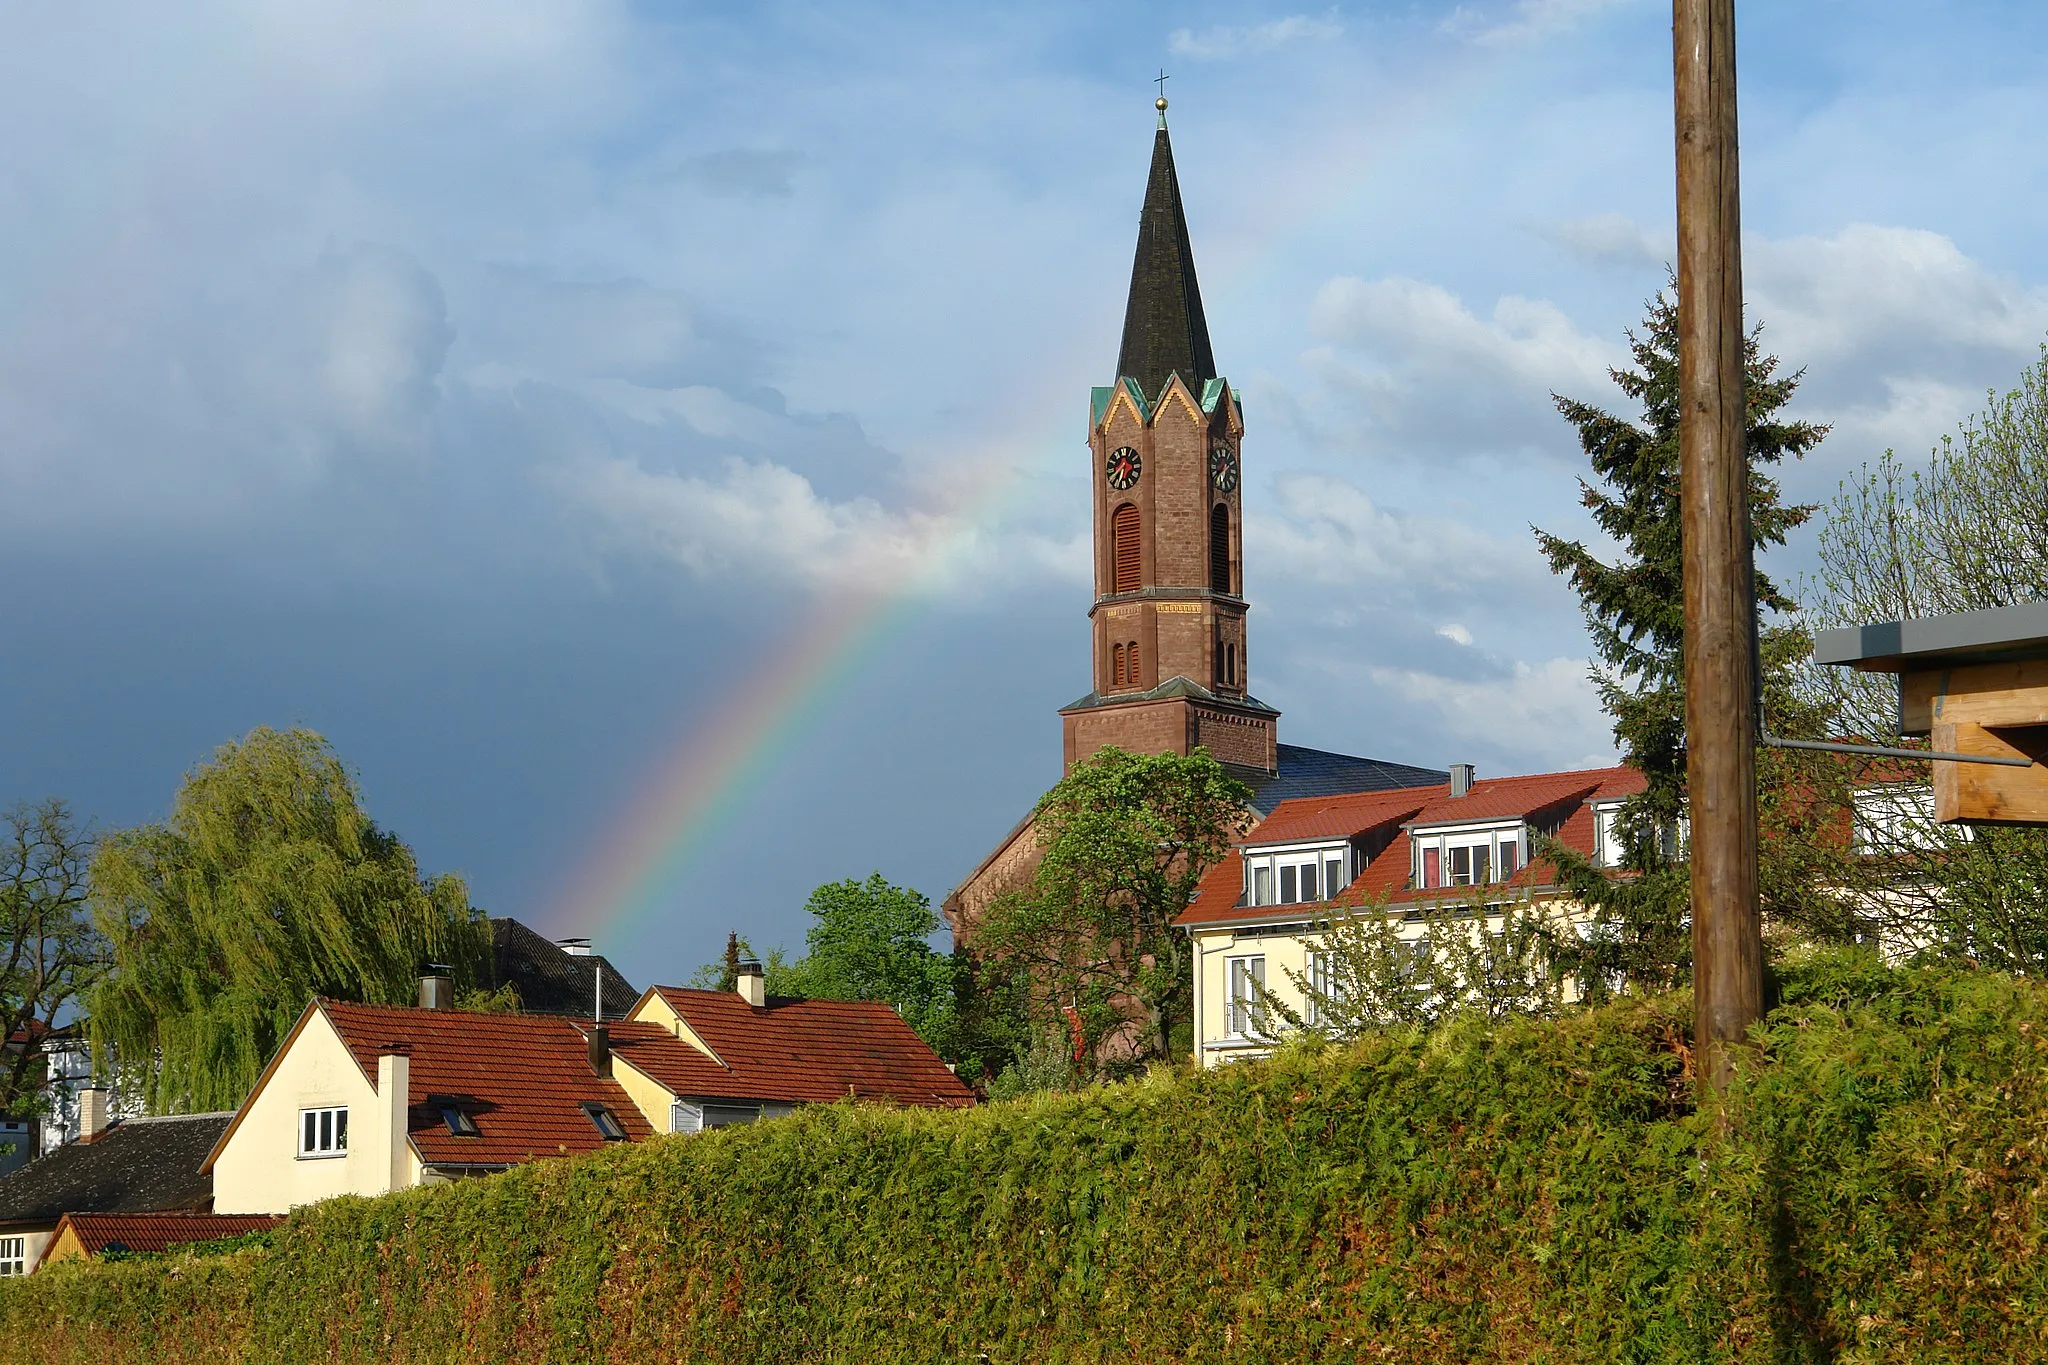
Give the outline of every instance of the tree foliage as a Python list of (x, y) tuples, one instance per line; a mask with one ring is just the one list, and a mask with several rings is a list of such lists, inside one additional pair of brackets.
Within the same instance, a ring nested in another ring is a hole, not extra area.
[(1012, 972), (1040, 1026), (1056, 1030), (1078, 1022), (1085, 1052), (1092, 1052), (1112, 1033), (1126, 1040), (1136, 1057), (1172, 1057), (1176, 1036), (1191, 1027), (1193, 963), (1190, 941), (1172, 923), (1188, 907), (1203, 876), (1221, 859), (1250, 818), (1251, 792), (1201, 748), (1190, 755), (1135, 755), (1110, 746), (1079, 765), (1041, 800), (1034, 815), (1043, 858), (1029, 886), (994, 901), (977, 935), (976, 947), (998, 972)]
[(876, 871), (864, 881), (849, 879), (820, 886), (810, 896), (806, 909), (814, 918), (806, 933), (806, 955), (784, 966), (776, 991), (818, 999), (879, 1001), (891, 1004), (923, 1039), (944, 1054), (950, 1050), (954, 1019), (954, 959), (930, 946), (929, 937), (945, 926), (927, 897), (911, 888), (894, 886)]
[(365, 815), (355, 783), (323, 737), (309, 730), (258, 728), (185, 776), (167, 821), (116, 832), (103, 839), (91, 863), (93, 913), (110, 949), (110, 970), (89, 995), (92, 1033), (118, 1060), (121, 1082), (153, 1113), (195, 1112), (236, 1106), (311, 996), (403, 1005), (415, 999), (419, 967), (428, 960), (451, 964), (458, 991), (486, 982), (489, 929), (456, 875), (422, 878), (410, 848)]
[[(1989, 393), (1984, 408), (1943, 439), (1923, 468), (1912, 468), (1890, 451), (1841, 485), (1820, 531), (1818, 591), (1811, 616), (1816, 627), (1857, 625), (2048, 600), (2048, 345), (2007, 394)], [(2016, 828), (1937, 827), (1924, 807), (1896, 786), (1899, 771), (1860, 771), (1880, 818), (1863, 821), (1861, 834), (1880, 884), (1860, 899), (1860, 913), (1893, 942), (1926, 945), (2006, 970), (2041, 974), (2048, 964), (2048, 832)], [(1831, 668), (1814, 670), (1810, 686), (1844, 717), (1847, 732), (1895, 744), (1897, 695), (1891, 677)]]
[(87, 910), (87, 877), (92, 841), (63, 800), (54, 798), (13, 807), (0, 816), (0, 1040), (19, 1040), (20, 1044), (0, 1050), (0, 1114), (24, 1116), (37, 1109), (45, 1070), (41, 1043), (95, 980), (104, 950)]
[(1433, 1028), (1452, 1019), (1470, 1017), (1496, 1022), (1515, 1015), (1554, 1015), (1563, 1003), (1562, 979), (1550, 963), (1557, 925), (1545, 905), (1524, 899), (1489, 905), (1477, 898), (1471, 902), (1439, 904), (1424, 912), (1419, 930), (1408, 929), (1404, 916), (1390, 914), (1378, 904), (1353, 908), (1324, 922), (1304, 944), (1324, 957), (1319, 975), (1284, 969), (1305, 1007), (1298, 1011), (1277, 994), (1261, 988), (1260, 1008), (1288, 1029), (1326, 1040), (1350, 1040), (1387, 1027)]
[[(1621, 813), (1625, 850), (1620, 869), (1611, 871), (1552, 841), (1547, 850), (1568, 890), (1600, 913), (1592, 939), (1560, 939), (1560, 953), (1594, 991), (1614, 983), (1655, 990), (1682, 980), (1689, 972), (1689, 875), (1674, 842), (1685, 808), (1686, 772), (1678, 316), (1674, 290), (1649, 299), (1643, 328), (1628, 333), (1634, 366), (1609, 372), (1617, 386), (1642, 408), (1639, 421), (1617, 416), (1585, 401), (1553, 396), (1591, 463), (1592, 480), (1581, 482), (1583, 503), (1601, 532), (1621, 548), (1611, 563), (1583, 542), (1536, 529), (1537, 540), (1554, 572), (1567, 576), (1579, 599), (1596, 655), (1593, 677), (1625, 761), (1643, 773), (1648, 786)], [(1803, 456), (1823, 439), (1827, 428), (1779, 416), (1800, 383), (1801, 371), (1783, 375), (1753, 329), (1744, 342), (1749, 511), (1753, 547), (1779, 546), (1816, 508), (1784, 502), (1768, 468)], [(1813, 784), (1827, 774), (1824, 764), (1791, 774), (1791, 761), (1772, 751), (1761, 761), (1788, 800), (1760, 837), (1765, 847), (1782, 843), (1793, 866), (1765, 874), (1766, 893), (1779, 916), (1795, 920), (1838, 917), (1835, 901), (1815, 895), (1809, 865), (1819, 847), (1811, 836), (1833, 806)], [(1795, 624), (1760, 629), (1767, 711), (1779, 732), (1802, 736), (1827, 729), (1827, 719), (1805, 704), (1789, 678), (1793, 662), (1806, 653), (1807, 639)], [(1760, 570), (1754, 590), (1759, 614), (1794, 612), (1796, 603)]]

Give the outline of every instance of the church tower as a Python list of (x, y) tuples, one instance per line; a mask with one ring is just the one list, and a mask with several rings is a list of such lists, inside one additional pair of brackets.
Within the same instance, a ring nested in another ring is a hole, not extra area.
[(1115, 383), (1092, 391), (1090, 434), (1096, 591), (1090, 617), (1093, 666), (1092, 691), (1062, 710), (1066, 770), (1107, 744), (1142, 753), (1187, 753), (1200, 746), (1244, 776), (1270, 776), (1278, 772), (1277, 712), (1250, 696), (1241, 559), (1241, 404), (1213, 359), (1161, 98)]

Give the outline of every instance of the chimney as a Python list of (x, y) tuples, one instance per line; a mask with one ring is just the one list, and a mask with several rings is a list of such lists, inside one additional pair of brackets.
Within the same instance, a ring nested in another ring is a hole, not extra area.
[(750, 1006), (759, 1007), (765, 1006), (765, 973), (760, 961), (748, 959), (738, 963), (736, 975), (736, 991)]
[(1474, 765), (1467, 763), (1452, 764), (1450, 768), (1450, 797), (1461, 798), (1469, 794), (1476, 777), (1476, 770)]
[(592, 1025), (587, 1035), (589, 1063), (594, 1073), (600, 1076), (610, 1076), (612, 1072), (612, 1058), (608, 1028), (602, 1023)]
[(410, 1057), (406, 1052), (394, 1051), (377, 1056), (377, 1101), (373, 1111), (379, 1120), (364, 1144), (373, 1177), (383, 1183), (380, 1192), (405, 1188), (412, 1183), (408, 1135), (410, 1111)]
[(445, 964), (429, 963), (423, 967), (419, 985), (418, 1007), (429, 1010), (446, 1010), (452, 1008), (453, 1000), (452, 969)]
[(110, 1092), (106, 1089), (94, 1086), (80, 1089), (77, 1093), (78, 1109), (78, 1141), (82, 1143), (93, 1142), (109, 1128), (109, 1100)]

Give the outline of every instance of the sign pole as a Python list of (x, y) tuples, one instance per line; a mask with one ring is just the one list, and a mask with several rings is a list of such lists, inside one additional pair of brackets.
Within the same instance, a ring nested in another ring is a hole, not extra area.
[(1757, 889), (1753, 611), (1744, 410), (1734, 0), (1674, 0), (1684, 624), (1697, 1071), (1706, 1093), (1720, 1092), (1732, 1077), (1734, 1053), (1762, 1012), (1762, 958)]

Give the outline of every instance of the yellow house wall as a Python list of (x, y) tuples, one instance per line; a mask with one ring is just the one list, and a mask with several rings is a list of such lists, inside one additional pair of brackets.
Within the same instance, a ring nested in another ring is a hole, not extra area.
[[(214, 1164), (214, 1211), (222, 1213), (286, 1213), (298, 1206), (345, 1193), (376, 1195), (392, 1187), (388, 1153), (377, 1137), (381, 1115), (376, 1092), (323, 1013), (313, 1014), (262, 1089), (249, 1101), (236, 1129)], [(297, 1156), (299, 1113), (303, 1108), (341, 1106), (349, 1107), (350, 1151), (341, 1157), (301, 1158)], [(413, 1183), (418, 1181), (418, 1160), (408, 1150), (406, 1165)]]
[(60, 1235), (55, 1235), (39, 1261), (31, 1260), (31, 1269), (37, 1269), (66, 1260), (84, 1258), (85, 1251), (74, 1230), (67, 1226)]
[(675, 1036), (689, 1043), (707, 1056), (716, 1060), (716, 1054), (688, 1024), (677, 1011), (658, 995), (649, 994), (628, 1017), (632, 1022), (652, 1022), (670, 1030)]
[[(1267, 1054), (1271, 1041), (1233, 1038), (1228, 1033), (1228, 959), (1262, 954), (1265, 958), (1265, 986), (1268, 993), (1299, 1015), (1305, 1014), (1306, 1001), (1290, 972), (1307, 979), (1309, 953), (1321, 945), (1321, 935), (1298, 930), (1263, 933), (1253, 929), (1209, 929), (1194, 932), (1195, 974), (1196, 1061), (1209, 1066)], [(1543, 905), (1546, 912), (1570, 924), (1584, 917), (1583, 905), (1554, 899)], [(1411, 941), (1425, 936), (1426, 923), (1415, 921), (1401, 924), (1401, 937)], [(1487, 931), (1498, 931), (1502, 921), (1497, 917), (1488, 917), (1483, 923)], [(1576, 988), (1567, 981), (1565, 999), (1576, 999)], [(1481, 930), (1482, 920), (1468, 921), (1473, 932)]]
[(673, 1115), (672, 1104), (674, 1096), (668, 1089), (615, 1054), (613, 1060), (612, 1077), (626, 1093), (656, 1133), (671, 1133)]
[(35, 1229), (16, 1227), (0, 1232), (4, 1236), (22, 1236), (26, 1239), (24, 1248), (26, 1273), (35, 1273), (45, 1263), (44, 1259), (55, 1233), (55, 1223), (48, 1227)]

